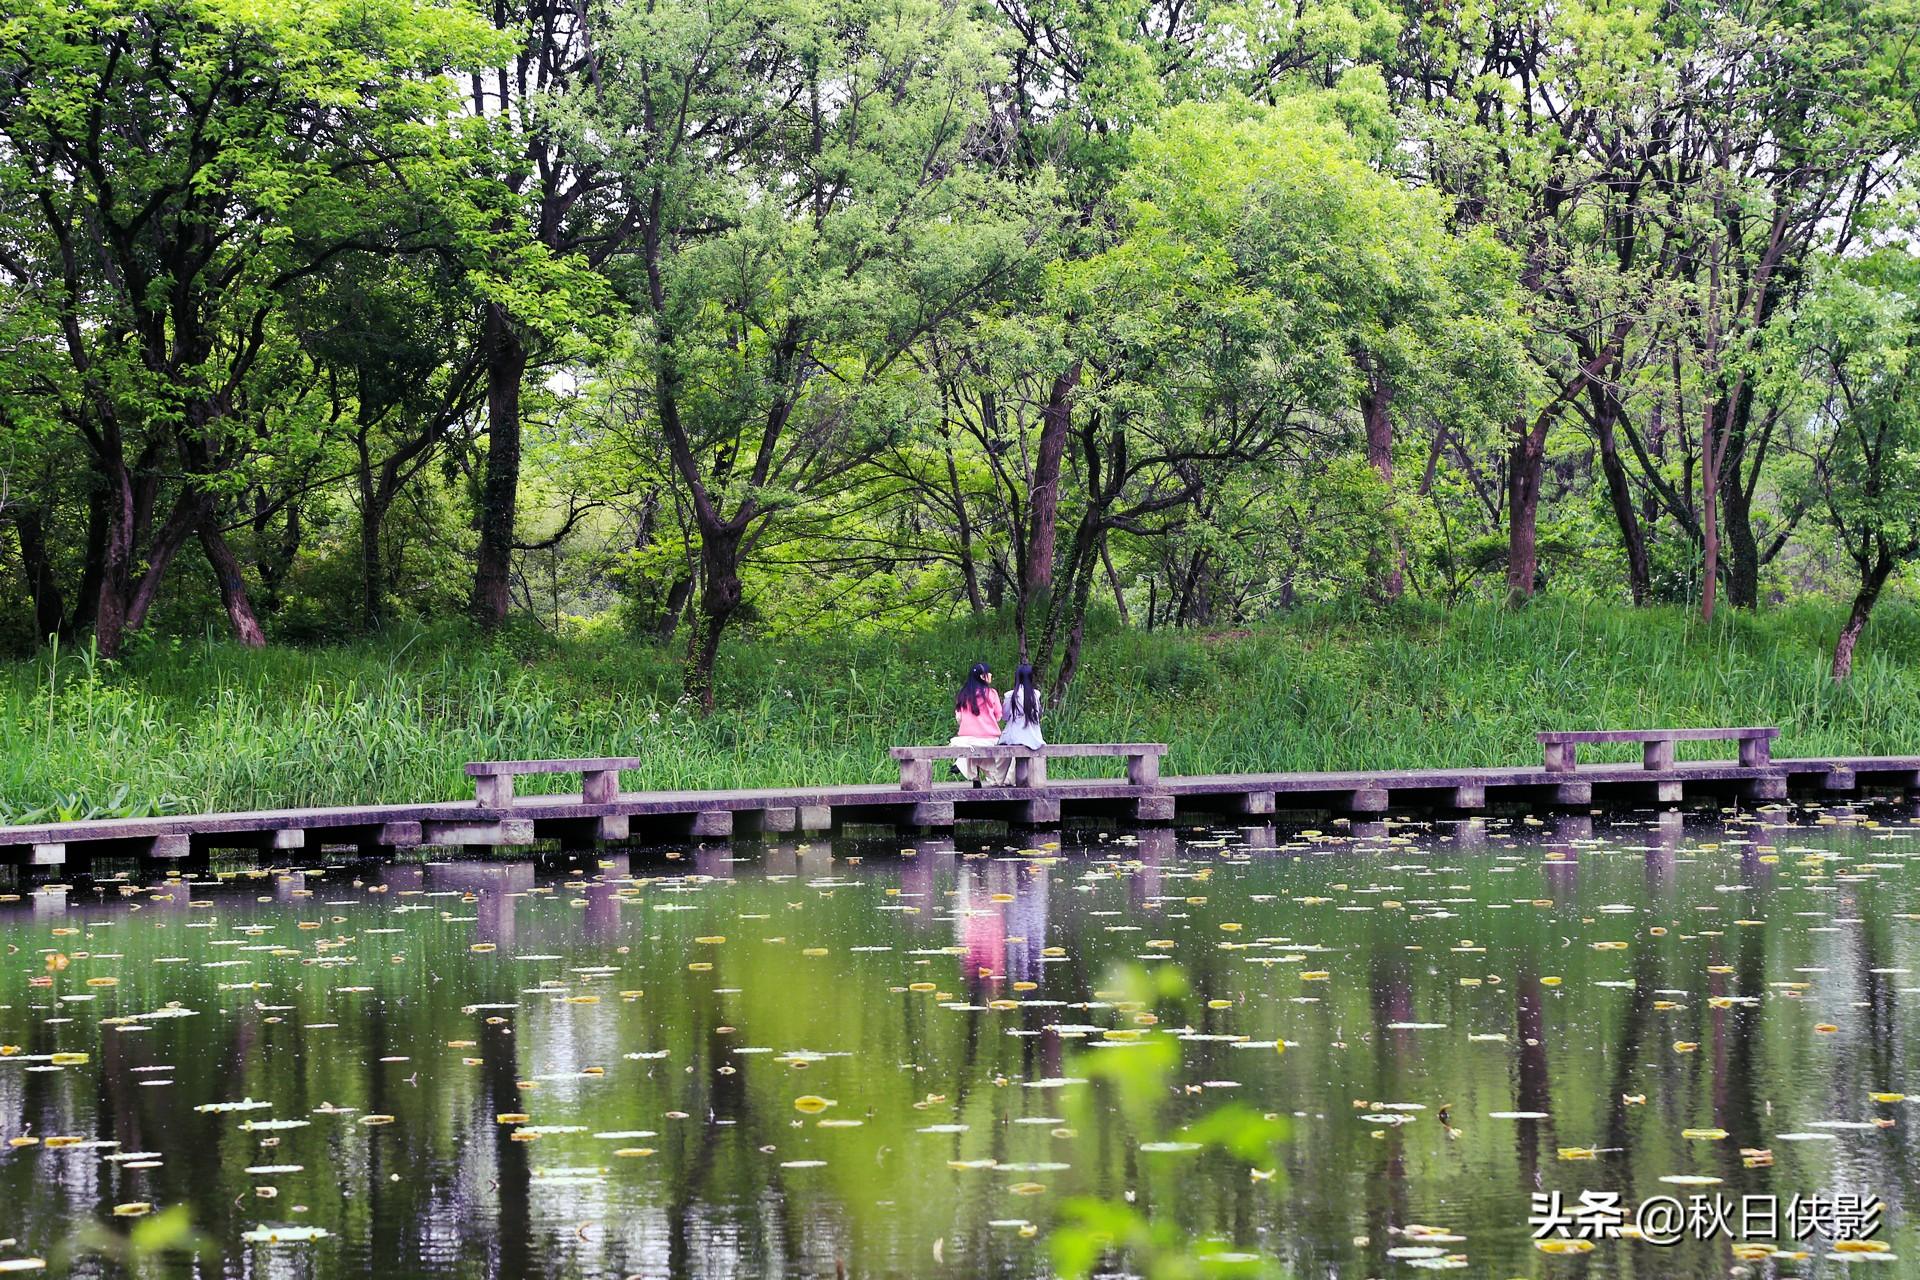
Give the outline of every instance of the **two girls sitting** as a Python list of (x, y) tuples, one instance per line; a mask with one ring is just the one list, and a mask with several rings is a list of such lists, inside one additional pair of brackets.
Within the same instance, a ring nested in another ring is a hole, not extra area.
[[(949, 746), (978, 746), (1015, 745), (1037, 750), (1045, 745), (1040, 725), (1042, 713), (1031, 664), (1021, 663), (1016, 670), (1014, 684), (1004, 702), (993, 684), (993, 674), (987, 663), (975, 663), (955, 700), (956, 732)], [(954, 769), (963, 779), (970, 779), (976, 788), (985, 785), (1005, 785), (1011, 777), (1013, 760), (974, 761), (963, 758), (954, 761)]]

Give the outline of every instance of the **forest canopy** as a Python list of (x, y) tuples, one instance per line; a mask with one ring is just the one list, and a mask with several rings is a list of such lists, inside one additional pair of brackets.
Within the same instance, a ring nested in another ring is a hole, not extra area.
[(1920, 268), (1914, 159), (1920, 0), (1740, 4), (1567, 0), (1523, 4), (1053, 0), (495, 0), (15, 0), (0, 23), (0, 645), (93, 644), (109, 658), (148, 635), (220, 625), (246, 645), (311, 641), (460, 615), (487, 629), (618, 627), (684, 653), (687, 694), (710, 707), (719, 649), (752, 632), (896, 630), (963, 612), (999, 612), (1056, 694), (1072, 681), (1090, 608), (1140, 627), (1223, 627), (1324, 600), (1580, 598), (1751, 610), (1810, 593), (1849, 602), (1831, 668), (1843, 680), (1873, 607), (1920, 556)]

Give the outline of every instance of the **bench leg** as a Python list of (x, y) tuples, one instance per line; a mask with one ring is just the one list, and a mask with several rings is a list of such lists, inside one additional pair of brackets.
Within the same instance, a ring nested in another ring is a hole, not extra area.
[(1647, 741), (1643, 745), (1643, 765), (1646, 770), (1664, 770), (1673, 768), (1674, 758), (1674, 743), (1670, 740)]
[(611, 803), (617, 799), (619, 772), (612, 770), (587, 771), (584, 775), (583, 792), (583, 802), (590, 804)]
[(1127, 773), (1129, 783), (1136, 786), (1150, 786), (1157, 785), (1160, 774), (1160, 756), (1156, 754), (1128, 756)]
[(1577, 759), (1577, 749), (1574, 743), (1548, 743), (1545, 747), (1545, 755), (1544, 768), (1550, 772), (1571, 772), (1575, 770)]
[(910, 759), (899, 762), (901, 790), (930, 790), (932, 772), (931, 761), (922, 759)]
[(483, 808), (511, 808), (513, 804), (514, 788), (513, 776), (509, 774), (479, 776), (475, 781), (477, 805)]
[(1025, 787), (1041, 787), (1047, 785), (1047, 764), (1044, 756), (1035, 755), (1024, 757), (1017, 757), (1014, 761), (1014, 785)]
[(1770, 752), (1771, 740), (1766, 738), (1744, 738), (1739, 741), (1739, 762), (1742, 767), (1766, 767), (1770, 762)]

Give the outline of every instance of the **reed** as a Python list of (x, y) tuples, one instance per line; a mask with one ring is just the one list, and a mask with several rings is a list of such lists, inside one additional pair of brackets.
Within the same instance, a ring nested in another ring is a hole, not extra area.
[[(475, 758), (631, 754), (648, 762), (628, 784), (666, 788), (880, 781), (893, 776), (885, 747), (949, 737), (956, 674), (980, 656), (1011, 672), (1008, 620), (989, 616), (890, 638), (749, 639), (728, 649), (720, 674), (720, 712), (702, 720), (679, 695), (678, 654), (607, 630), (534, 646), (450, 629), (404, 633), (333, 648), (247, 651), (217, 640), (153, 642), (115, 664), (68, 652), (0, 669), (0, 821), (441, 798), (469, 794), (461, 763)], [(1920, 738), (1920, 612), (1890, 603), (1877, 614), (1848, 685), (1833, 687), (1824, 671), (1838, 612), (1811, 602), (1703, 625), (1686, 609), (1633, 610), (1544, 602), (1517, 613), (1490, 607), (1307, 610), (1253, 629), (1222, 634), (1141, 633), (1096, 618), (1079, 680), (1047, 724), (1053, 739), (1168, 741), (1168, 771), (1377, 768), (1532, 762), (1538, 728), (1745, 723), (1780, 724), (1780, 754), (1916, 752)]]

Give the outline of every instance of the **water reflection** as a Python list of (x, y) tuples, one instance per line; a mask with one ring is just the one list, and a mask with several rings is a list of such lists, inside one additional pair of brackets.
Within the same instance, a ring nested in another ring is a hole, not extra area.
[[(1121, 1195), (1198, 1233), (1279, 1258), (1300, 1275), (1374, 1277), (1405, 1269), (1413, 1224), (1449, 1227), (1473, 1274), (1725, 1275), (1727, 1239), (1653, 1247), (1615, 1240), (1574, 1263), (1543, 1258), (1527, 1238), (1533, 1191), (1754, 1195), (1865, 1193), (1885, 1199), (1894, 1249), (1918, 1257), (1904, 1213), (1917, 1171), (1903, 1103), (1875, 1101), (1907, 1085), (1903, 997), (1916, 991), (1913, 814), (1833, 810), (1685, 828), (1674, 815), (1330, 824), (1324, 833), (1266, 825), (1091, 839), (1063, 851), (945, 840), (858, 846), (817, 839), (509, 863), (475, 859), (43, 888), (0, 906), (8, 976), (0, 982), (0, 1137), (40, 1140), (0, 1149), (0, 1255), (62, 1258), (82, 1218), (124, 1229), (114, 1205), (184, 1206), (217, 1248), (218, 1271), (425, 1276), (1041, 1275), (1053, 1206), (1074, 1194)], [(1181, 1064), (1152, 1124), (1163, 1133), (1230, 1101), (1293, 1120), (1270, 1180), (1231, 1158), (1143, 1150), (1143, 1119), (1064, 1079), (1152, 1037), (1175, 1037)], [(1193, 994), (1149, 1017), (1116, 1005), (1109, 975), (1121, 964), (1182, 968)], [(312, 1244), (248, 1245), (241, 1234), (266, 1223), (323, 1229)], [(84, 1252), (72, 1271), (118, 1275), (112, 1258)], [(802, 1094), (831, 1100), (823, 1113), (794, 1109)]]

